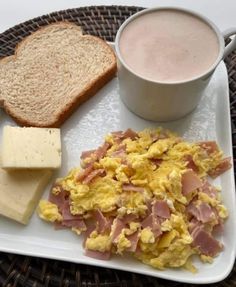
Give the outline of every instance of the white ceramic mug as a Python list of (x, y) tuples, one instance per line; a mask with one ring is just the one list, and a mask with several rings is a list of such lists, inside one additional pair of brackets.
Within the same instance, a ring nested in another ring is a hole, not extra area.
[[(168, 121), (178, 119), (186, 115), (195, 109), (201, 98), (206, 87), (211, 79), (212, 75), (220, 61), (225, 58), (228, 54), (236, 48), (236, 37), (234, 36), (231, 42), (225, 47), (224, 39), (236, 34), (236, 29), (230, 29), (222, 33), (219, 30), (216, 25), (206, 18), (192, 11), (183, 9), (168, 7), (163, 7), (161, 8), (154, 8), (146, 9), (133, 15), (122, 24), (117, 33), (115, 43), (115, 47), (118, 60), (118, 74), (120, 94), (122, 100), (129, 109), (136, 114), (148, 120), (159, 121)], [(215, 32), (219, 42), (219, 52), (218, 57), (213, 65), (202, 75), (191, 80), (174, 83), (164, 83), (148, 80), (138, 75), (128, 67), (121, 55), (119, 45), (120, 36), (124, 28), (131, 22), (145, 13), (149, 13), (164, 9), (168, 9), (186, 12), (199, 18), (210, 26)]]

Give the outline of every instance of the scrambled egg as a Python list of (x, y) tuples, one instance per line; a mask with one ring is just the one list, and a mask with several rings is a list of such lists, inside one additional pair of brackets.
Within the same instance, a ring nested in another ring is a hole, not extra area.
[[(183, 267), (193, 272), (197, 271), (191, 262), (191, 256), (196, 253), (203, 262), (212, 262), (213, 257), (203, 253), (194, 243), (194, 237), (191, 232), (191, 225), (197, 220), (203, 229), (211, 230), (228, 216), (227, 210), (221, 202), (218, 190), (215, 196), (211, 196), (200, 187), (188, 194), (183, 194), (183, 174), (189, 170), (194, 170), (200, 181), (204, 182), (209, 172), (215, 169), (222, 160), (222, 152), (217, 148), (210, 153), (199, 144), (187, 142), (169, 131), (159, 128), (155, 130), (147, 129), (138, 133), (131, 131), (112, 133), (106, 136), (105, 142), (106, 144), (83, 159), (82, 165), (85, 169), (77, 168), (73, 169), (66, 177), (58, 180), (51, 192), (57, 197), (63, 191), (70, 203), (70, 212), (72, 216), (81, 215), (86, 225), (88, 220), (95, 222), (95, 228), (87, 237), (85, 244), (86, 249), (102, 253), (107, 252), (122, 254), (127, 251), (133, 252), (134, 256), (145, 263), (161, 270), (168, 267)], [(63, 223), (62, 207), (48, 201), (41, 200), (38, 208), (39, 216), (46, 221)], [(193, 214), (188, 212), (188, 208), (195, 199), (197, 203), (196, 208), (202, 203), (216, 215), (213, 220), (200, 219)], [(170, 213), (169, 216), (155, 215), (155, 202), (165, 203)], [(79, 234), (81, 230), (77, 227), (71, 227)], [(97, 211), (101, 212), (99, 218), (94, 215)], [(147, 224), (149, 216), (152, 220)], [(155, 226), (160, 226), (158, 231)]]
[(52, 203), (45, 200), (41, 200), (39, 204), (39, 205), (38, 209), (40, 218), (51, 222), (60, 221), (58, 222), (62, 221), (62, 216), (59, 212), (57, 205)]

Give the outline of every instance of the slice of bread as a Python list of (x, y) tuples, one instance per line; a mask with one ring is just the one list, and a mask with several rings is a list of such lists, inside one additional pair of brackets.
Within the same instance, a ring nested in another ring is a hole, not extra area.
[(23, 126), (50, 127), (59, 127), (71, 114), (79, 105), (91, 97), (115, 75), (117, 67), (115, 54), (110, 46), (104, 41), (96, 37), (88, 35), (83, 35), (80, 27), (74, 24), (65, 22), (58, 22), (60, 23), (51, 24), (40, 29), (23, 40), (16, 48), (15, 55), (3, 58), (0, 62), (0, 104), (11, 117), (19, 124)]

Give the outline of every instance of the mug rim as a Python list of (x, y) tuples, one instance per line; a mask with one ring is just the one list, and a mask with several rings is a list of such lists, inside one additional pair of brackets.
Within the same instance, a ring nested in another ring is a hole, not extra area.
[[(141, 11), (136, 13), (125, 20), (118, 30), (115, 39), (115, 50), (118, 58), (124, 67), (131, 73), (141, 79), (152, 83), (164, 85), (171, 85), (186, 84), (206, 77), (213, 72), (223, 57), (225, 46), (223, 36), (220, 31), (218, 27), (209, 19), (201, 14), (196, 12), (189, 9), (181, 8), (173, 6), (165, 6), (161, 7), (157, 7), (147, 8)], [(181, 81), (171, 82), (165, 82), (157, 81), (143, 77), (134, 71), (127, 65), (125, 61), (121, 55), (119, 46), (119, 42), (122, 32), (127, 25), (134, 20), (144, 14), (146, 14), (162, 10), (171, 10), (183, 12), (194, 16), (198, 18), (204, 22), (213, 29), (218, 39), (219, 43), (219, 51), (218, 56), (213, 64), (203, 73), (190, 79)]]

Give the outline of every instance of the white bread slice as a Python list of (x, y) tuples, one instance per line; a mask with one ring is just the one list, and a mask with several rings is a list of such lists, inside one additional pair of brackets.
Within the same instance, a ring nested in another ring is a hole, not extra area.
[(58, 22), (60, 23), (51, 24), (40, 29), (23, 40), (16, 48), (15, 55), (3, 58), (0, 62), (0, 104), (11, 117), (19, 124), (23, 126), (52, 127), (59, 127), (81, 103), (85, 101), (93, 95), (115, 75), (116, 71), (116, 57), (111, 47), (104, 41), (96, 37), (88, 35), (82, 35), (81, 28), (74, 24), (65, 22)]

